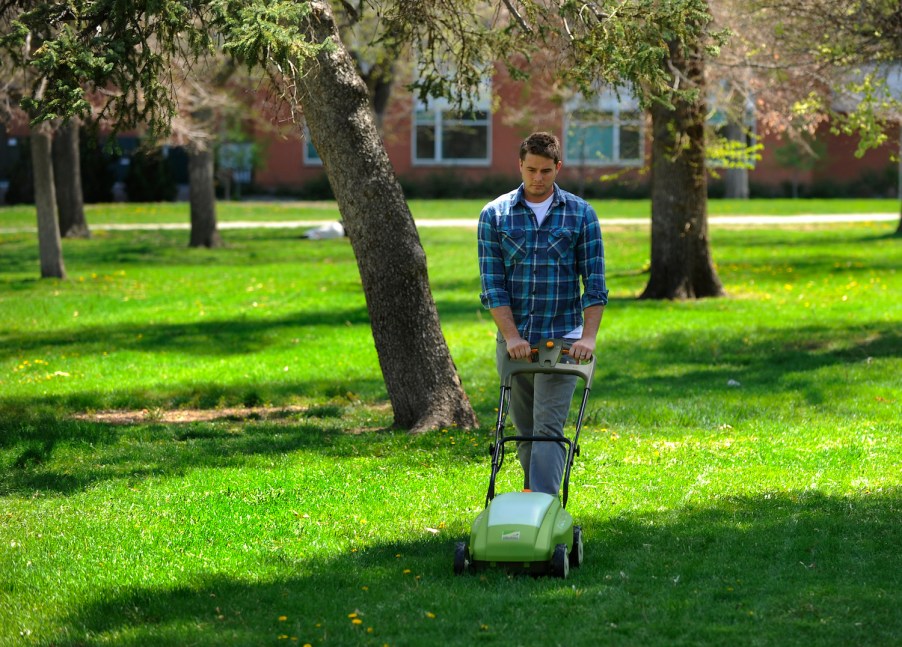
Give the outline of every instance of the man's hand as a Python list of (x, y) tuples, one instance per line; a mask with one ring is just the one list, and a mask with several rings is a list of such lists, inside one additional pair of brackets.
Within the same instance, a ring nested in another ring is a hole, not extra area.
[(587, 361), (591, 359), (594, 353), (596, 344), (595, 339), (591, 338), (587, 339), (583, 338), (576, 341), (571, 345), (569, 353), (572, 358), (578, 361)]
[(519, 336), (516, 336), (506, 340), (508, 354), (513, 359), (525, 359), (531, 357), (531, 347), (527, 340)]

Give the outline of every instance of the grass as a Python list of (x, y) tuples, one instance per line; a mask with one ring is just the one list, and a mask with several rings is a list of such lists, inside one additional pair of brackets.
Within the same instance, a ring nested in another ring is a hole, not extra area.
[[(566, 581), (512, 577), (498, 571), (460, 578), (451, 575), (452, 549), (482, 506), (488, 474), (487, 446), (497, 395), (489, 319), (479, 308), (472, 230), (425, 229), (421, 232), (445, 335), (483, 428), (467, 432), (448, 428), (414, 438), (392, 429), (352, 251), (346, 241), (303, 242), (293, 230), (228, 231), (226, 249), (186, 250), (184, 232), (96, 232), (92, 240), (64, 240), (69, 281), (39, 281), (34, 234), (0, 235), (0, 645), (279, 645), (559, 644), (564, 645), (892, 645), (902, 633), (902, 526), (902, 452), (899, 240), (891, 236), (895, 223), (777, 229), (712, 229), (713, 253), (730, 298), (687, 303), (635, 301), (647, 278), (647, 231), (606, 229), (611, 302), (602, 327), (600, 361), (568, 507), (586, 531), (586, 563)], [(514, 487), (518, 471), (510, 464), (503, 474), (505, 488)], [(130, 221), (130, 208), (118, 206), (109, 217)], [(117, 420), (102, 416), (108, 410), (129, 411)]]
[[(743, 200), (713, 199), (708, 202), (711, 216), (728, 215), (774, 215), (783, 216), (817, 214), (877, 213), (899, 213), (899, 201), (894, 199), (763, 199)], [(249, 221), (276, 221), (338, 220), (340, 215), (335, 202), (274, 201), (270, 202), (222, 202), (217, 205), (217, 217), (220, 222)], [(146, 224), (163, 223), (187, 223), (189, 218), (188, 203), (152, 203), (127, 206), (114, 204), (86, 205), (86, 219), (90, 225)], [(447, 218), (476, 218), (487, 200), (412, 200), (408, 203), (415, 218), (424, 220)], [(650, 218), (650, 200), (595, 200), (594, 204), (601, 218)], [(0, 229), (7, 228), (35, 227), (34, 207), (29, 205), (0, 208)]]

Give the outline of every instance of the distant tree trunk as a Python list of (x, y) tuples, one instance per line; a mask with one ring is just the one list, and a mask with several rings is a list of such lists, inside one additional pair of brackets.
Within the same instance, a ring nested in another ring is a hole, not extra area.
[(640, 299), (683, 299), (722, 296), (724, 291), (713, 266), (708, 238), (704, 124), (706, 111), (705, 97), (703, 54), (698, 46), (687, 53), (676, 43), (670, 43), (671, 62), (677, 74), (685, 76), (691, 86), (699, 88), (699, 98), (694, 102), (675, 99), (673, 111), (656, 103), (651, 109), (653, 134), (652, 153), (652, 214), (650, 279)]
[(34, 185), (41, 273), (41, 278), (65, 278), (66, 276), (62, 253), (61, 239), (58, 220), (52, 161), (52, 133), (50, 124), (45, 122), (32, 129), (30, 143), (34, 173)]
[(214, 180), (214, 164), (212, 150), (206, 145), (188, 145), (190, 220), (191, 220), (190, 247), (204, 247), (213, 248), (221, 245), (221, 239), (217, 226)]
[(77, 121), (72, 120), (58, 127), (52, 146), (53, 169), (59, 219), (60, 234), (64, 237), (77, 238), (90, 238), (90, 232), (85, 218), (83, 193), (81, 177), (79, 143), (79, 133), (80, 127)]
[(902, 237), (902, 120), (898, 123), (899, 129), (898, 174), (898, 196), (900, 203), (900, 218), (895, 235), (898, 237)]
[(294, 79), (300, 88), (305, 119), (335, 195), (358, 264), (379, 360), (397, 426), (415, 432), (446, 426), (474, 427), (478, 422), (461, 384), (441, 329), (438, 314), (430, 291), (425, 254), (406, 202), (377, 129), (367, 90), (339, 36), (329, 2), (318, 0), (310, 3), (309, 25), (318, 42), (331, 36), (336, 47), (319, 55), (315, 63)]
[[(743, 167), (738, 168), (728, 168), (724, 170), (725, 194), (725, 198), (738, 199), (749, 199), (749, 184), (748, 169)], [(727, 124), (725, 128), (725, 135), (728, 140), (732, 141), (736, 141), (746, 145), (746, 137), (744, 125), (736, 119), (731, 119)]]

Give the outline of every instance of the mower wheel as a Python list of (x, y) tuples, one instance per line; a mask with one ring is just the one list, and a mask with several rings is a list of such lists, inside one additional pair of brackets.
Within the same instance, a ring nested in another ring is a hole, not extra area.
[(580, 567), (583, 561), (583, 554), (584, 554), (582, 533), (581, 526), (577, 525), (573, 527), (573, 547), (569, 555), (570, 566), (576, 568)]
[(554, 576), (565, 580), (568, 576), (570, 563), (568, 557), (568, 553), (566, 544), (557, 544), (552, 557), (552, 572)]
[(468, 569), (470, 565), (470, 559), (469, 550), (466, 542), (457, 542), (455, 546), (454, 567), (454, 573), (458, 575), (465, 573)]

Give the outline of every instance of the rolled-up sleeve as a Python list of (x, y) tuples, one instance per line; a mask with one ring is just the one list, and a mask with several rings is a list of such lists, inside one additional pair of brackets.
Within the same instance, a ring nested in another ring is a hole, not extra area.
[(495, 225), (495, 215), (490, 208), (485, 208), (480, 215), (478, 226), (478, 256), (481, 285), (480, 299), (483, 306), (488, 309), (511, 305), (510, 296), (506, 288), (505, 275), (505, 266), (498, 234)]
[(592, 208), (588, 207), (583, 230), (578, 242), (576, 251), (578, 267), (584, 286), (584, 290), (581, 300), (583, 310), (591, 306), (606, 305), (608, 301), (608, 290), (606, 286), (604, 249), (600, 225), (596, 214)]

